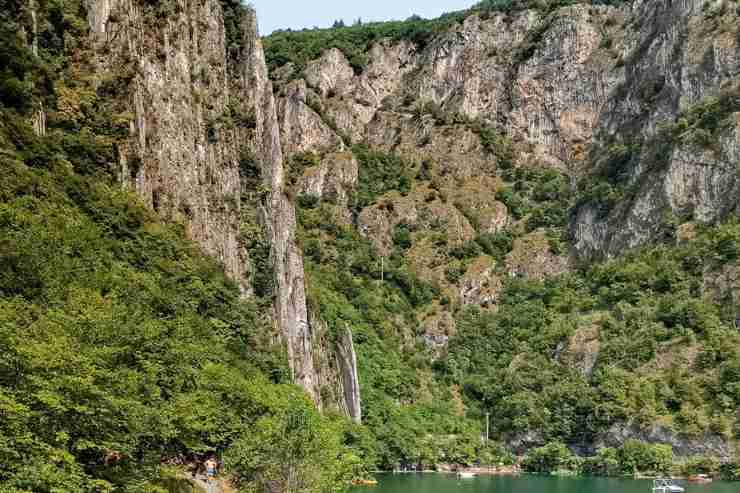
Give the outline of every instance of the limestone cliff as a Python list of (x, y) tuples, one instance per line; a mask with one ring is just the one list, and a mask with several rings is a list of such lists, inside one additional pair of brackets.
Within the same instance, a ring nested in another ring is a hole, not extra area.
[(121, 183), (135, 189), (145, 202), (164, 217), (185, 223), (190, 236), (201, 244), (205, 251), (219, 259), (229, 274), (241, 284), (243, 290), (248, 290), (246, 252), (239, 246), (239, 180), (238, 159), (241, 136), (239, 129), (220, 129), (215, 123), (228, 107), (232, 98), (227, 64), (223, 18), (219, 1), (190, 1), (155, 4), (122, 0), (90, 0), (86, 3), (91, 33), (101, 78), (121, 78), (127, 87), (125, 96), (131, 112), (130, 137), (119, 151)]
[[(738, 11), (727, 2), (683, 1), (679, 2), (643, 1), (634, 4), (626, 20), (626, 33), (621, 56), (624, 61), (624, 74), (599, 117), (595, 141), (591, 153), (597, 174), (608, 175), (626, 191), (610, 211), (590, 203), (579, 208), (572, 226), (576, 252), (580, 257), (594, 258), (617, 255), (622, 250), (660, 239), (668, 227), (689, 221), (713, 223), (738, 213), (737, 204), (740, 193), (738, 166), (740, 159), (740, 133), (738, 125), (738, 76), (740, 72), (740, 43), (738, 39)], [(703, 107), (715, 123), (696, 121), (695, 112)]]
[[(301, 80), (288, 81), (297, 75), (289, 64), (274, 74), (283, 87), (281, 122), (287, 152), (318, 151), (344, 146), (348, 140), (398, 152), (417, 161), (432, 159), (440, 169), (433, 171), (444, 184), (452, 174), (457, 181), (494, 174), (498, 159), (486, 153), (476, 134), (455, 115), (486, 121), (512, 140), (518, 164), (554, 167), (566, 172), (574, 183), (585, 176), (609, 173), (609, 156), (615, 145), (627, 145), (631, 153), (623, 169), (615, 171), (631, 192), (608, 214), (584, 202), (571, 222), (577, 258), (608, 256), (657, 238), (668, 217), (705, 222), (718, 221), (737, 209), (738, 126), (730, 123), (714, 130), (718, 146), (710, 149), (684, 133), (666, 152), (665, 163), (653, 167), (661, 127), (674, 123), (690, 109), (733, 88), (739, 73), (738, 14), (730, 2), (645, 0), (617, 7), (586, 5), (566, 6), (548, 14), (536, 10), (470, 16), (421, 48), (408, 41), (378, 41), (367, 54), (368, 64), (358, 75), (340, 49), (330, 49), (303, 70)], [(728, 118), (737, 113), (733, 98), (721, 101)], [(501, 207), (489, 196), (485, 207)]]
[(276, 283), (276, 291), (274, 305), (276, 322), (286, 340), (289, 361), (295, 382), (304, 387), (311, 397), (320, 405), (318, 379), (313, 357), (313, 340), (307, 313), (302, 255), (297, 246), (295, 237), (296, 221), (294, 206), (286, 194), (285, 175), (275, 103), (272, 93), (272, 85), (268, 79), (263, 52), (258, 34), (256, 17), (252, 15), (244, 24), (246, 66), (245, 71), (247, 83), (251, 89), (257, 117), (257, 147), (262, 166), (263, 183), (269, 192), (264, 211), (264, 222), (267, 226), (271, 249), (271, 257)]
[[(579, 4), (544, 13), (537, 10), (469, 16), (420, 48), (409, 41), (382, 40), (371, 46), (366, 67), (358, 73), (340, 49), (328, 49), (299, 74), (289, 63), (274, 74), (281, 89), (279, 106), (284, 147), (288, 155), (308, 151), (327, 153), (362, 141), (373, 148), (396, 152), (428, 167), (428, 179), (443, 198), (437, 206), (420, 187), (407, 197), (387, 196), (392, 208), (380, 204), (360, 211), (357, 226), (386, 254), (394, 227), (400, 224), (424, 224), (425, 211), (453, 226), (458, 241), (470, 240), (476, 232), (493, 232), (517, 226), (516, 220), (496, 197), (496, 178), (503, 166), (501, 153), (481, 138), (480, 125), (486, 125), (508, 139), (516, 166), (552, 167), (567, 174), (573, 196), (604, 195), (590, 177), (619, 175), (617, 201), (607, 212), (602, 197), (580, 200), (571, 222), (572, 260), (602, 258), (659, 238), (676, 221), (714, 222), (736, 212), (740, 186), (737, 179), (738, 146), (736, 81), (739, 73), (738, 14), (727, 2), (670, 2), (651, 0), (616, 7)], [(724, 92), (728, 95), (718, 103), (727, 121), (713, 131), (717, 145), (707, 147), (691, 137), (694, 127), (675, 130), (672, 145), (655, 150), (667, 138), (661, 130), (667, 125), (683, 124), (678, 117)], [(566, 258), (542, 259), (545, 274), (562, 271)], [(416, 270), (427, 279), (440, 278), (419, 263)], [(614, 163), (620, 145), (628, 150), (623, 164)], [(524, 273), (512, 257), (507, 262), (509, 273)]]
[[(353, 416), (360, 416), (356, 370), (347, 339), (326, 340), (321, 319), (307, 310), (302, 253), (298, 245), (294, 196), (314, 196), (333, 202), (336, 219), (368, 238), (382, 257), (390, 255), (403, 234), (411, 238), (404, 253), (411, 271), (440, 292), (432, 308), (418, 315), (422, 340), (438, 350), (455, 331), (453, 313), (461, 304), (494, 308), (506, 277), (542, 279), (567, 271), (574, 263), (613, 256), (627, 248), (674, 237), (680, 223), (721, 221), (738, 212), (740, 151), (738, 79), (739, 72), (738, 12), (726, 2), (647, 0), (613, 6), (579, 4), (553, 9), (472, 13), (420, 44), (408, 39), (380, 39), (369, 48), (362, 68), (336, 48), (329, 49), (300, 69), (288, 64), (275, 70), (270, 81), (253, 13), (225, 25), (225, 4), (215, 0), (186, 0), (153, 4), (135, 0), (87, 0), (96, 62), (103, 76), (122, 82), (131, 111), (129, 138), (118, 149), (121, 183), (136, 190), (147, 204), (169, 219), (181, 221), (205, 250), (219, 259), (247, 296), (253, 294), (258, 267), (247, 246), (250, 235), (263, 235), (269, 247), (274, 283), (274, 321), (286, 344), (295, 380), (319, 403), (323, 387), (343, 388), (342, 406)], [(354, 150), (354, 145), (401, 156), (409, 165), (403, 172), (416, 183), (408, 190), (385, 190), (371, 203), (356, 205), (363, 169)], [(306, 169), (290, 169), (293, 158), (313, 153), (319, 159)], [(500, 252), (491, 244), (485, 252), (474, 249), (492, 238), (509, 244)], [(547, 205), (523, 208), (522, 201)]]
[(268, 240), (275, 287), (274, 300), (274, 321), (287, 346), (293, 378), (318, 402), (318, 388), (312, 356), (312, 342), (305, 301), (302, 258), (295, 242), (295, 211), (285, 192), (282, 153), (274, 101), (253, 12), (244, 9), (230, 10), (231, 26), (226, 28), (224, 5), (217, 0), (189, 0), (154, 3), (132, 0), (89, 0), (86, 4), (99, 79), (116, 78), (125, 86), (122, 96), (131, 107), (130, 137), (119, 147), (120, 179), (124, 187), (132, 187), (149, 206), (168, 219), (183, 222), (189, 235), (222, 262), (228, 275), (238, 282), (246, 296), (252, 294), (255, 274), (242, 234), (244, 217), (257, 217)]

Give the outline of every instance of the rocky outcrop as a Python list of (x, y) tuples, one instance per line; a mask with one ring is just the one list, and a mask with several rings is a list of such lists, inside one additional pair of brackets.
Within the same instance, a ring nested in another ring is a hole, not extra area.
[[(149, 206), (168, 219), (184, 223), (188, 233), (207, 252), (221, 261), (226, 271), (248, 295), (251, 291), (248, 254), (239, 239), (242, 207), (259, 208), (270, 245), (275, 282), (274, 321), (287, 346), (290, 366), (295, 380), (319, 404), (318, 379), (313, 360), (313, 341), (307, 315), (302, 257), (295, 241), (296, 218), (293, 204), (287, 196), (276, 105), (253, 12), (240, 9), (238, 32), (229, 33), (239, 47), (227, 53), (223, 6), (218, 0), (185, 0), (181, 2), (146, 3), (133, 0), (88, 0), (86, 4), (92, 40), (101, 77), (122, 81), (133, 113), (128, 140), (120, 147), (120, 176), (123, 186), (133, 188)], [(263, 197), (259, 202), (245, 203), (240, 168), (246, 156), (254, 156), (262, 182), (253, 195)]]
[(495, 304), (497, 297), (503, 286), (503, 282), (497, 274), (495, 269), (496, 265), (494, 260), (487, 256), (480, 256), (472, 260), (461, 280), (460, 285), (460, 298), (463, 304), (471, 304), (483, 306), (491, 306)]
[(731, 443), (719, 435), (709, 434), (692, 437), (680, 435), (661, 425), (653, 425), (646, 428), (623, 423), (618, 423), (611, 426), (608, 431), (597, 438), (594, 444), (596, 449), (603, 447), (621, 447), (627, 440), (634, 439), (649, 443), (658, 443), (671, 445), (674, 454), (679, 457), (706, 456), (719, 458), (723, 462), (731, 460), (734, 456)]
[[(711, 149), (690, 140), (678, 141), (666, 149), (659, 130), (695, 105), (718, 93), (739, 77), (738, 14), (729, 2), (642, 0), (618, 8), (577, 4), (546, 14), (533, 9), (509, 14), (472, 15), (419, 49), (409, 42), (380, 41), (369, 51), (367, 68), (357, 75), (339, 49), (328, 50), (304, 70), (308, 92), (315, 95), (315, 107), (321, 108), (325, 125), (319, 130), (306, 125), (305, 143), (315, 139), (325, 146), (331, 143), (324, 135), (331, 130), (379, 149), (397, 152), (416, 162), (434, 161), (434, 178), (440, 181), (493, 175), (499, 163), (464, 121), (481, 120), (511, 137), (517, 163), (557, 167), (576, 179), (593, 174), (608, 174), (610, 150), (616, 143), (634, 147), (634, 155), (625, 169), (618, 170), (626, 190), (610, 212), (598, 204), (581, 204), (571, 220), (572, 254), (581, 259), (599, 259), (662, 237), (675, 218), (714, 222), (736, 213), (740, 186), (737, 177), (739, 139), (736, 115), (716, 138), (720, 144)], [(285, 87), (304, 82), (279, 82)], [(656, 168), (656, 153), (664, 155)], [(284, 118), (286, 128), (295, 126)]]
[(284, 152), (289, 156), (296, 153), (308, 151), (320, 152), (342, 148), (342, 141), (326, 124), (319, 113), (309, 106), (310, 97), (316, 102), (316, 96), (307, 87), (303, 79), (289, 83), (282, 91), (278, 103), (278, 114), (280, 119), (281, 141)]
[(514, 240), (513, 248), (506, 258), (506, 268), (509, 275), (514, 277), (518, 276), (541, 280), (563, 273), (567, 269), (568, 263), (567, 257), (554, 253), (545, 232), (541, 231), (536, 231)]
[(357, 423), (361, 423), (362, 416), (360, 386), (359, 385), (359, 376), (357, 366), (357, 358), (353, 341), (351, 329), (347, 328), (341, 336), (337, 345), (337, 357), (345, 405), (347, 409), (347, 413), (352, 420)]
[[(611, 95), (599, 119), (593, 156), (598, 172), (622, 175), (620, 186), (626, 190), (625, 197), (605, 214), (599, 205), (585, 204), (578, 210), (571, 227), (576, 253), (580, 258), (593, 259), (614, 256), (624, 250), (662, 238), (672, 221), (694, 220), (711, 224), (738, 212), (737, 204), (740, 197), (740, 181), (737, 174), (740, 144), (737, 109), (724, 102), (731, 114), (716, 115), (724, 121), (711, 137), (712, 147), (694, 137), (707, 129), (678, 128), (672, 135), (664, 131), (666, 125), (684, 125), (694, 108), (725, 92), (734, 92), (740, 72), (740, 46), (737, 35), (740, 23), (736, 10), (723, 1), (710, 3), (698, 1), (635, 1), (627, 22), (623, 56), (625, 66), (624, 79)], [(616, 144), (629, 146), (633, 154), (619, 169), (609, 159), (609, 149)]]
[(596, 366), (601, 347), (601, 342), (599, 338), (599, 326), (595, 323), (588, 326), (578, 329), (569, 339), (558, 348), (558, 360), (572, 368), (577, 369), (585, 379), (590, 379)]
[(263, 220), (267, 227), (271, 247), (270, 254), (274, 271), (276, 290), (274, 303), (275, 321), (286, 342), (289, 362), (294, 381), (305, 389), (317, 404), (321, 404), (319, 390), (318, 374), (314, 363), (313, 338), (306, 303), (303, 258), (296, 242), (296, 219), (294, 206), (286, 192), (285, 174), (276, 107), (271, 83), (268, 78), (264, 55), (257, 30), (257, 20), (253, 13), (245, 19), (242, 28), (244, 37), (245, 57), (244, 75), (256, 107), (257, 129), (256, 146), (261, 163), (264, 186), (269, 190)]
[[(218, 0), (189, 0), (174, 4), (151, 4), (129, 0), (89, 0), (85, 3), (101, 79), (127, 81), (131, 112), (130, 138), (120, 151), (120, 175), (123, 185), (134, 189), (148, 205), (166, 218), (184, 223), (190, 236), (208, 252), (222, 262), (226, 271), (247, 291), (245, 252), (237, 241), (239, 226), (239, 179), (238, 164), (240, 132), (236, 129), (219, 128), (217, 122), (227, 109), (231, 95), (228, 75), (222, 11)], [(158, 15), (160, 10), (172, 7), (165, 17)]]
[(533, 10), (510, 14), (496, 14), (484, 20), (475, 15), (437, 37), (421, 51), (409, 42), (379, 41), (368, 53), (369, 62), (365, 70), (356, 75), (345, 56), (337, 49), (327, 50), (320, 58), (310, 63), (304, 72), (307, 85), (315, 89), (327, 114), (354, 141), (366, 140), (379, 148), (393, 148), (411, 156), (447, 156), (455, 160), (450, 169), (458, 175), (467, 165), (483, 170), (487, 159), (474, 135), (466, 135), (451, 127), (440, 133), (432, 121), (420, 122), (409, 117), (414, 104), (431, 102), (448, 114), (459, 114), (472, 119), (481, 118), (494, 124), (521, 143), (521, 161), (538, 160), (544, 164), (568, 168), (573, 161), (583, 158), (584, 146), (590, 139), (609, 92), (616, 87), (623, 69), (618, 66), (619, 25), (624, 14), (615, 8), (575, 5), (545, 16)]
[[(494, 305), (505, 275), (542, 279), (564, 272), (570, 264), (557, 241), (496, 199), (506, 167), (555, 167), (575, 181), (588, 177), (608, 181), (616, 198), (608, 207), (592, 197), (580, 204), (571, 219), (572, 254), (578, 259), (596, 260), (664, 237), (683, 221), (716, 222), (739, 212), (740, 106), (724, 105), (720, 123), (708, 129), (691, 120), (691, 109), (735, 89), (740, 70), (737, 11), (725, 2), (642, 0), (621, 7), (573, 5), (547, 13), (535, 10), (470, 16), (420, 47), (408, 41), (379, 40), (367, 54), (368, 66), (357, 72), (340, 50), (332, 49), (307, 64), (299, 79), (291, 80), (291, 67), (281, 69), (273, 92), (253, 14), (240, 18), (238, 42), (227, 50), (222, 2), (205, 0), (152, 3), (135, 0), (86, 0), (95, 63), (100, 67), (100, 81), (124, 87), (131, 111), (129, 135), (119, 147), (120, 180), (165, 218), (184, 223), (190, 236), (219, 261), (247, 295), (251, 294), (251, 260), (239, 237), (245, 207), (259, 217), (269, 243), (275, 283), (274, 320), (286, 343), (295, 380), (319, 403), (322, 379), (315, 348), (317, 342), (307, 314), (302, 255), (296, 241), (295, 196), (312, 195), (333, 202), (340, 217), (370, 239), (383, 257), (391, 254), (399, 227), (414, 239), (405, 252), (414, 275), (435, 285), (449, 304)], [(354, 142), (402, 155), (416, 183), (408, 192), (389, 191), (361, 211), (350, 209), (361, 172), (348, 147)], [(432, 346), (455, 330), (447, 307), (420, 319)], [(472, 243), (504, 230), (516, 232), (511, 253), (483, 255)], [(319, 161), (288, 182), (285, 160), (302, 153), (317, 153)], [(593, 369), (592, 348), (573, 355), (585, 376)], [(356, 387), (345, 400), (351, 416), (360, 416)], [(257, 168), (257, 179), (247, 185), (243, 175), (245, 163)], [(345, 392), (356, 380), (345, 367), (341, 379)], [(45, 132), (42, 108), (35, 122), (36, 133)], [(628, 149), (618, 161), (614, 149)], [(345, 339), (337, 351), (348, 351)]]
[(298, 181), (298, 193), (306, 195), (320, 197), (345, 208), (349, 205), (350, 196), (355, 190), (358, 178), (358, 161), (351, 152), (335, 152), (324, 155), (318, 166), (314, 166), (304, 170), (303, 174)]

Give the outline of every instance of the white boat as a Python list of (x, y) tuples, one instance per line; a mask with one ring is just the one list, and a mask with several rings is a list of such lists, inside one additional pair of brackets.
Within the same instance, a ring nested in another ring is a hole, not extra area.
[(476, 473), (472, 472), (457, 472), (457, 475), (459, 479), (467, 479), (474, 478), (476, 475)]
[(684, 493), (685, 489), (677, 484), (671, 479), (663, 479), (654, 479), (653, 484), (652, 493)]

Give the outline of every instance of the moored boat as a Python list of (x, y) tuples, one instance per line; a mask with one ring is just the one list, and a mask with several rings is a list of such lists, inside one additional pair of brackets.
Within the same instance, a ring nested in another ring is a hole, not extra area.
[(688, 477), (688, 481), (692, 483), (709, 483), (713, 481), (712, 477), (706, 474), (696, 474), (698, 475), (693, 475)]
[(374, 486), (378, 484), (378, 481), (374, 479), (357, 479), (352, 481), (352, 484), (356, 485), (365, 486)]
[(685, 489), (675, 483), (672, 479), (660, 478), (653, 481), (652, 493), (684, 493)]

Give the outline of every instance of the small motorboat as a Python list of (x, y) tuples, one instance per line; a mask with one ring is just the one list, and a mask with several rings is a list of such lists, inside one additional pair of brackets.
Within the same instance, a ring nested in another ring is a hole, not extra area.
[(653, 481), (652, 493), (684, 493), (685, 489), (675, 483), (672, 479), (660, 478)]
[(700, 484), (705, 483), (709, 483), (713, 481), (712, 477), (706, 474), (696, 474), (698, 475), (693, 475), (688, 477), (688, 481), (692, 483), (698, 483)]
[(472, 472), (457, 471), (457, 477), (460, 479), (470, 479), (476, 477), (476, 473)]

